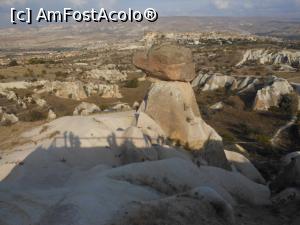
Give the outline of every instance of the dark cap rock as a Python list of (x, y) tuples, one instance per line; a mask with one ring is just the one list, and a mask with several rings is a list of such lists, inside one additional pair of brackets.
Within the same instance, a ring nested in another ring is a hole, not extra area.
[(155, 45), (146, 52), (139, 52), (134, 55), (133, 60), (133, 64), (144, 71), (150, 76), (163, 80), (170, 81), (180, 81), (189, 82), (195, 78), (195, 65), (193, 59), (192, 52), (187, 48), (172, 44)]

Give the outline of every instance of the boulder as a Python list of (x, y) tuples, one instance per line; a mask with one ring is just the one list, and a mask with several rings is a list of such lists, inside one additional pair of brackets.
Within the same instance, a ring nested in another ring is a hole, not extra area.
[(126, 103), (119, 103), (117, 104), (111, 108), (113, 109), (111, 110), (118, 111), (132, 110), (130, 106)]
[(219, 103), (213, 104), (212, 106), (208, 107), (213, 110), (220, 110), (224, 108), (224, 106), (223, 102), (217, 102)]
[(224, 167), (228, 166), (224, 151), (223, 150), (222, 139), (213, 128), (206, 124), (204, 120), (201, 117), (194, 93), (192, 87), (189, 83), (179, 82), (168, 82), (162, 81), (153, 84), (147, 95), (139, 108), (139, 112), (143, 112), (152, 118), (162, 129), (168, 138), (183, 145), (192, 150), (202, 150), (205, 159), (211, 165)]
[(57, 117), (55, 113), (50, 109), (48, 113), (48, 117), (46, 118), (49, 120), (53, 120), (57, 118), (55, 117)]
[(38, 96), (37, 95), (33, 95), (32, 98), (32, 99), (34, 102), (36, 104), (40, 107), (42, 108), (47, 106), (47, 102), (43, 99), (42, 99)]
[(0, 124), (3, 125), (9, 125), (17, 123), (19, 121), (18, 117), (17, 117), (13, 114), (11, 114), (3, 113), (2, 118)]
[(91, 114), (96, 113), (101, 111), (99, 107), (96, 105), (91, 103), (83, 102), (81, 104), (76, 107), (73, 113), (73, 115), (79, 115), (86, 116)]
[(135, 101), (132, 106), (132, 107), (134, 110), (138, 110), (139, 106), (140, 106), (139, 102)]
[(230, 164), (231, 164), (233, 171), (237, 171), (238, 172), (255, 182), (258, 183), (262, 184), (266, 184), (266, 182), (265, 180), (260, 173), (253, 165), (248, 159), (241, 154), (236, 152), (230, 151), (225, 150), (226, 157)]
[(175, 81), (184, 81), (188, 82), (193, 80), (195, 77), (195, 65), (193, 59), (192, 52), (187, 48), (175, 45), (169, 44), (164, 44), (160, 45), (153, 46), (146, 52), (139, 52), (134, 55), (133, 60), (133, 64), (137, 67), (143, 70), (151, 76), (162, 80)]

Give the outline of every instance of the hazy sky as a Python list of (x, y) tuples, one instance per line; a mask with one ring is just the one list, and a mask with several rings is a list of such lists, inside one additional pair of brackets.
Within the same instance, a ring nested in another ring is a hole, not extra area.
[(187, 15), (195, 16), (268, 16), (281, 17), (283, 16), (300, 17), (300, 0), (152, 0), (150, 1), (140, 0), (63, 0), (0, 0), (0, 20), (2, 25), (9, 22), (9, 12), (11, 7), (22, 9), (26, 7), (29, 7), (34, 9), (42, 7), (49, 10), (60, 9), (64, 7), (71, 7), (75, 9), (86, 9), (104, 7), (115, 9), (126, 9), (129, 7), (136, 9), (142, 9), (150, 7), (154, 8), (158, 11), (160, 16), (189, 16)]

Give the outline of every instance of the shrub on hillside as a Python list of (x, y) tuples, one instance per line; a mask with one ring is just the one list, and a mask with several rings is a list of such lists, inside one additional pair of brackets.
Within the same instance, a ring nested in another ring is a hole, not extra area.
[(47, 113), (46, 111), (41, 111), (34, 109), (36, 110), (30, 110), (26, 116), (25, 116), (24, 120), (30, 122), (38, 121), (47, 119), (48, 114)]
[(279, 106), (279, 107), (281, 110), (283, 112), (290, 115), (296, 115), (298, 110), (298, 96), (294, 93), (292, 94), (283, 95), (280, 101)]
[(136, 77), (135, 79), (129, 80), (125, 83), (125, 87), (128, 88), (137, 88), (139, 83), (138, 79)]
[(232, 107), (237, 109), (242, 110), (245, 108), (245, 104), (244, 103), (239, 96), (232, 96), (230, 97), (224, 102), (228, 105)]
[(40, 58), (32, 58), (28, 60), (28, 64), (34, 65), (37, 64), (52, 64), (56, 63), (52, 60), (48, 60)]
[(18, 64), (19, 63), (15, 60), (11, 60), (8, 64), (9, 67), (17, 66)]

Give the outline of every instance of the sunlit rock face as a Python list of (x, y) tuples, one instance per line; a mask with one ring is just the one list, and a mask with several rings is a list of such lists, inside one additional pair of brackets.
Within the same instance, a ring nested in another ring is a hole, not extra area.
[(182, 81), (189, 82), (195, 78), (195, 65), (193, 62), (193, 58), (192, 53), (189, 49), (175, 45), (167, 44), (162, 45), (154, 46), (146, 52), (140, 52), (134, 55), (133, 61), (134, 65), (143, 70), (151, 76), (162, 80), (173, 81)]

